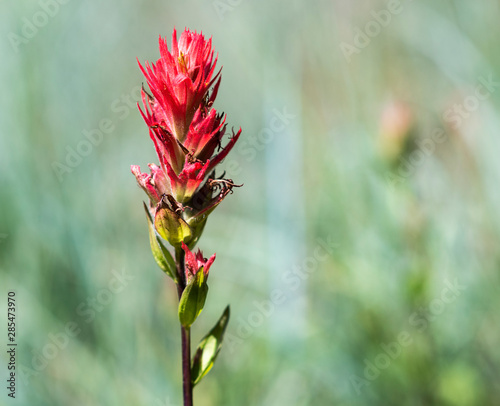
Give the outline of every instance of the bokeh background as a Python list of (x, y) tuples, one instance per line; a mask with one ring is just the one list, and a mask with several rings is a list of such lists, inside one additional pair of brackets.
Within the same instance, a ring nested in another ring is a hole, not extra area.
[[(212, 37), (224, 73), (216, 108), (227, 113), (229, 126), (242, 127), (244, 136), (223, 165), (236, 183), (245, 183), (212, 214), (200, 244), (206, 255), (217, 252), (207, 305), (193, 331), (195, 344), (212, 325), (229, 302), (233, 312), (224, 347), (213, 370), (195, 389), (195, 405), (295, 405), (498, 405), (500, 397), (499, 306), (500, 174), (498, 130), (500, 126), (500, 4), (496, 1), (290, 1), (232, 0), (210, 1), (4, 1), (0, 4), (1, 50), (0, 226), (1, 342), (6, 343), (6, 294), (16, 291), (18, 348), (17, 400), (9, 399), (2, 388), (0, 403), (35, 406), (84, 405), (181, 406), (180, 351), (175, 289), (152, 260), (142, 204), (145, 197), (130, 172), (130, 165), (157, 162), (154, 149), (135, 104), (143, 80), (136, 61), (157, 60), (157, 38), (188, 27)], [(3, 387), (7, 376), (6, 353), (1, 349), (0, 366)]]

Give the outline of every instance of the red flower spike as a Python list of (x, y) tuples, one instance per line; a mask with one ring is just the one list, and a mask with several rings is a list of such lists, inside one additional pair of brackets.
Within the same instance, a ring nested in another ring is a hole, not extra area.
[[(200, 211), (206, 216), (210, 213), (235, 185), (229, 180), (214, 180), (215, 174), (208, 176), (231, 150), (241, 134), (241, 129), (229, 139), (225, 147), (221, 146), (226, 128), (226, 117), (212, 108), (217, 95), (221, 79), (220, 72), (215, 72), (217, 57), (212, 49), (212, 39), (206, 40), (203, 35), (186, 29), (178, 38), (174, 29), (170, 51), (165, 39), (159, 39), (160, 59), (155, 63), (139, 64), (149, 86), (151, 94), (142, 89), (142, 104), (139, 109), (144, 120), (149, 128), (150, 136), (154, 143), (160, 165), (150, 165), (151, 174), (142, 174), (139, 167), (133, 166), (132, 170), (139, 184), (150, 197), (152, 206), (156, 206), (164, 195), (171, 195), (182, 206), (190, 208), (183, 216), (187, 221), (196, 216), (198, 225)], [(201, 205), (192, 201), (196, 195), (199, 199), (202, 188), (207, 195)], [(214, 188), (218, 185), (221, 189), (217, 196), (212, 196)]]
[(172, 40), (172, 53), (168, 49), (167, 42), (160, 37), (159, 44), (161, 58), (154, 64), (146, 63), (145, 67), (139, 64), (154, 97), (159, 102), (153, 106), (155, 114), (165, 120), (165, 127), (182, 143), (186, 137), (190, 123), (196, 110), (206, 95), (210, 87), (216, 82), (220, 75), (220, 71), (213, 77), (217, 60), (212, 49), (212, 39), (205, 40), (203, 34), (194, 33), (186, 29), (181, 35), (178, 42), (176, 33), (174, 29)]
[(204, 259), (202, 251), (198, 249), (198, 252), (195, 254), (190, 250), (186, 244), (182, 243), (182, 247), (185, 252), (185, 257), (186, 281), (191, 280), (202, 268), (206, 278), (208, 278), (209, 270), (214, 261), (216, 257), (215, 253), (207, 260), (205, 257)]

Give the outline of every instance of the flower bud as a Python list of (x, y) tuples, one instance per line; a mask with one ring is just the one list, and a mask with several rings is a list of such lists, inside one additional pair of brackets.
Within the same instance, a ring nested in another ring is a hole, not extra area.
[(155, 220), (155, 227), (161, 237), (168, 241), (171, 245), (176, 247), (185, 241), (190, 241), (192, 234), (191, 229), (186, 222), (177, 211), (179, 208), (175, 211), (165, 203), (163, 198), (156, 209)]

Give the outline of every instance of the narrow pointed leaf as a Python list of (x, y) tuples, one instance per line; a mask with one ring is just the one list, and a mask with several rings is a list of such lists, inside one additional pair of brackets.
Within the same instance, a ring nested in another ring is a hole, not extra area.
[(224, 334), (230, 317), (230, 307), (228, 305), (219, 320), (209, 333), (203, 338), (199, 345), (193, 358), (192, 368), (191, 373), (193, 385), (196, 385), (212, 368), (221, 348)]
[(189, 327), (192, 325), (203, 309), (208, 291), (208, 287), (203, 270), (202, 268), (188, 284), (184, 290), (179, 303), (179, 320), (184, 327)]
[(170, 253), (166, 248), (158, 237), (155, 230), (149, 211), (146, 205), (144, 203), (144, 208), (146, 212), (146, 215), (148, 223), (149, 235), (151, 248), (153, 256), (159, 267), (177, 283), (176, 268), (175, 262)]

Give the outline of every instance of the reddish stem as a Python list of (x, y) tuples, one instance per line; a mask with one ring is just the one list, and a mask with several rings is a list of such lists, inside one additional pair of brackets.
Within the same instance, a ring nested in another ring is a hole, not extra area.
[[(191, 376), (191, 355), (190, 332), (190, 328), (187, 328), (181, 325), (182, 358), (183, 391), (184, 406), (193, 406), (193, 390)], [(185, 275), (185, 269), (184, 252), (182, 249), (178, 249), (176, 253), (176, 257), (178, 268), (178, 277), (179, 281), (178, 286), (179, 301), (186, 286)]]

